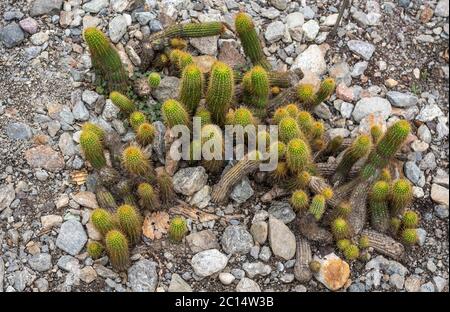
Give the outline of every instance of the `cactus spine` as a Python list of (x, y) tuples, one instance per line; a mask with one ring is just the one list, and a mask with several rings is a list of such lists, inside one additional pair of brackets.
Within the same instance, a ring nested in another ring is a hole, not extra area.
[(353, 260), (357, 259), (359, 257), (360, 253), (358, 246), (354, 245), (355, 244), (350, 244), (344, 251), (344, 255), (346, 259), (350, 261)]
[(218, 125), (223, 126), (225, 122), (225, 116), (228, 110), (232, 100), (234, 91), (234, 84), (233, 71), (227, 64), (220, 62), (216, 62), (212, 67), (209, 80), (209, 84), (206, 96), (206, 101), (208, 109), (211, 113), (213, 121)]
[(242, 44), (244, 51), (245, 55), (250, 58), (253, 65), (260, 65), (265, 69), (270, 71), (271, 67), (264, 54), (257, 34), (255, 29), (254, 24), (250, 16), (242, 12), (236, 15), (235, 22), (235, 27)]
[(82, 127), (82, 131), (91, 132), (96, 134), (102, 142), (105, 136), (105, 131), (99, 126), (93, 123), (89, 122), (85, 122)]
[(412, 188), (411, 184), (408, 180), (404, 179), (399, 179), (393, 183), (390, 201), (391, 211), (391, 215), (396, 216), (402, 214), (411, 201), (413, 197)]
[(180, 94), (180, 102), (183, 103), (188, 110), (190, 114), (195, 114), (197, 108), (202, 96), (203, 88), (203, 75), (198, 66), (194, 64), (190, 64), (184, 68), (182, 75), (181, 81)]
[(401, 234), (401, 238), (404, 244), (411, 246), (417, 243), (418, 242), (418, 238), (417, 231), (415, 228), (411, 229), (412, 228), (407, 228), (403, 230)]
[(407, 210), (403, 215), (402, 220), (402, 227), (405, 228), (415, 228), (418, 226), (419, 220), (419, 215), (415, 212), (411, 210)]
[(309, 198), (307, 194), (302, 190), (296, 190), (292, 195), (290, 202), (295, 211), (299, 212), (304, 210), (308, 207), (309, 203)]
[(203, 108), (198, 108), (196, 113), (195, 117), (199, 117), (201, 120), (201, 126), (203, 127), (205, 125), (212, 123), (212, 119), (211, 114), (207, 109)]
[(306, 167), (310, 160), (311, 152), (309, 147), (303, 140), (299, 139), (293, 139), (287, 144), (286, 158), (289, 169), (293, 172), (298, 172), (302, 171)]
[(104, 155), (103, 150), (102, 142), (98, 135), (95, 132), (83, 130), (80, 136), (80, 145), (83, 151), (86, 158), (94, 168), (99, 169), (106, 165), (106, 159)]
[(104, 235), (115, 227), (115, 222), (113, 216), (106, 210), (101, 208), (97, 208), (92, 212), (91, 217), (91, 221), (95, 228), (103, 235)]
[(273, 116), (272, 121), (275, 124), (279, 124), (281, 120), (285, 118), (290, 116), (288, 111), (287, 111), (285, 107), (280, 107), (282, 108), (279, 108), (275, 111)]
[(145, 122), (140, 124), (137, 128), (136, 135), (136, 139), (139, 144), (143, 146), (145, 146), (152, 143), (154, 139), (156, 131), (155, 127), (151, 124), (147, 122)]
[(284, 117), (280, 122), (278, 126), (279, 126), (279, 135), (280, 139), (282, 142), (287, 143), (291, 140), (297, 138), (302, 138), (303, 136), (299, 127), (295, 119), (291, 117)]
[(300, 111), (298, 114), (297, 118), (297, 122), (299, 126), (303, 133), (310, 135), (315, 121), (314, 120), (314, 119), (309, 112), (305, 111)]
[(335, 89), (335, 84), (336, 86), (334, 79), (330, 78), (325, 78), (322, 82), (317, 92), (314, 97), (314, 106), (316, 106), (323, 102), (331, 96)]
[(184, 125), (189, 126), (190, 124), (189, 115), (185, 108), (181, 103), (176, 100), (172, 99), (167, 99), (163, 104), (161, 108), (162, 115), (165, 122), (168, 127), (171, 128), (177, 125)]
[(88, 255), (94, 260), (95, 260), (101, 257), (103, 253), (104, 249), (104, 247), (101, 243), (94, 241), (89, 241), (87, 248)]
[(332, 232), (336, 240), (340, 240), (345, 238), (349, 236), (350, 231), (348, 222), (343, 218), (339, 217), (332, 221), (331, 228)]
[(270, 88), (268, 75), (266, 71), (263, 67), (259, 66), (255, 66), (251, 71), (251, 75), (252, 95), (253, 103), (257, 108), (261, 109), (265, 109), (268, 101), (269, 97)]
[(153, 72), (149, 74), (148, 79), (148, 83), (150, 87), (154, 88), (158, 87), (161, 81), (161, 79), (160, 75), (156, 72)]
[(378, 181), (373, 185), (371, 190), (369, 199), (371, 220), (371, 225), (377, 230), (384, 232), (388, 229), (389, 225), (389, 216), (388, 201), (390, 188), (388, 183), (384, 181)]
[(111, 264), (115, 269), (120, 270), (125, 270), (129, 262), (129, 249), (128, 242), (124, 234), (117, 230), (111, 230), (106, 234), (105, 238), (105, 242), (106, 248)]
[(314, 86), (311, 84), (304, 83), (300, 83), (297, 88), (297, 94), (299, 101), (307, 107), (311, 105), (313, 105), (312, 104), (314, 100)]
[(131, 173), (141, 176), (145, 176), (151, 169), (148, 157), (144, 151), (140, 147), (136, 145), (131, 145), (124, 150), (122, 154), (122, 163), (125, 169)]
[(324, 196), (320, 194), (318, 194), (313, 197), (309, 209), (309, 211), (315, 218), (318, 222), (321, 219), (326, 207), (326, 200)]
[(110, 90), (115, 90), (125, 92), (127, 88), (128, 77), (119, 55), (118, 53), (110, 43), (106, 36), (101, 31), (94, 27), (89, 27), (84, 30), (84, 38), (89, 48), (92, 58), (93, 65), (107, 82)]
[(172, 38), (176, 37), (181, 38), (192, 38), (213, 36), (220, 35), (225, 29), (225, 25), (221, 22), (206, 22), (202, 23), (194, 23), (178, 24), (170, 27), (155, 38)]
[(139, 126), (147, 121), (145, 114), (139, 111), (134, 111), (136, 112), (131, 113), (129, 117), (129, 121), (131, 126), (134, 130), (136, 132)]
[(121, 230), (125, 233), (129, 240), (133, 244), (140, 240), (142, 223), (142, 219), (140, 215), (137, 211), (135, 207), (125, 204), (117, 208), (116, 214), (116, 218), (119, 226)]
[(148, 210), (153, 211), (158, 209), (160, 205), (158, 197), (154, 189), (150, 184), (146, 183), (140, 183), (138, 187), (137, 192), (141, 201), (141, 203), (142, 207)]
[(178, 217), (173, 218), (171, 222), (170, 221), (169, 229), (168, 234), (169, 232), (169, 237), (172, 241), (177, 243), (181, 242), (184, 237), (188, 231), (186, 220), (182, 217), (180, 216), (176, 216)]
[(244, 107), (240, 107), (234, 111), (233, 125), (240, 125), (245, 128), (248, 125), (252, 125), (256, 124), (255, 119), (253, 116), (252, 112), (248, 109)]
[(113, 103), (113, 104), (119, 108), (121, 112), (128, 115), (135, 111), (137, 109), (136, 108), (133, 102), (127, 97), (119, 92), (115, 91), (114, 91), (110, 93), (110, 99)]

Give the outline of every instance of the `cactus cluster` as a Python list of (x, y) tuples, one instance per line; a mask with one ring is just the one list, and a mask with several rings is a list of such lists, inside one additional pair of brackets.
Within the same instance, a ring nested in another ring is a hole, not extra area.
[(311, 110), (315, 107), (329, 98), (333, 94), (336, 85), (334, 79), (330, 78), (325, 78), (321, 83), (316, 93), (314, 85), (307, 83), (300, 83), (297, 88), (297, 96), (299, 101), (303, 106), (306, 110)]
[(195, 114), (196, 111), (202, 97), (203, 91), (203, 75), (198, 66), (194, 64), (190, 64), (184, 68), (181, 79), (180, 94), (179, 93), (180, 102), (184, 104), (190, 114)]
[(80, 145), (86, 158), (92, 166), (97, 169), (100, 169), (106, 165), (106, 159), (103, 150), (103, 146), (101, 136), (98, 135), (99, 131), (97, 126), (93, 131), (92, 129), (92, 125), (82, 130), (80, 137)]
[(189, 114), (183, 104), (174, 99), (167, 99), (163, 104), (161, 108), (162, 117), (167, 127), (171, 128), (178, 125), (183, 125), (190, 126), (190, 119)]
[(172, 241), (177, 243), (181, 242), (184, 237), (188, 231), (187, 224), (186, 220), (182, 217), (181, 216), (177, 216), (172, 219), (170, 223), (168, 233), (169, 233), (169, 237)]
[(213, 122), (221, 126), (225, 125), (225, 117), (227, 113), (234, 95), (234, 77), (232, 69), (226, 64), (218, 61), (212, 66), (211, 70), (208, 87), (206, 95), (206, 102), (208, 109), (211, 113)]

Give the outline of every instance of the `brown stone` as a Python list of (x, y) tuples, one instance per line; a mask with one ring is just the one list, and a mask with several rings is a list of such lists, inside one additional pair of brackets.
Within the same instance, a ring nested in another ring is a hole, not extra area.
[(41, 145), (30, 149), (25, 152), (25, 158), (30, 166), (33, 168), (42, 168), (46, 170), (54, 172), (63, 169), (65, 165), (64, 160), (60, 153), (53, 150), (50, 146), (46, 145)]
[(194, 62), (199, 68), (202, 73), (209, 73), (213, 64), (218, 60), (215, 57), (207, 55), (201, 55), (203, 56), (198, 56), (193, 58)]
[(346, 284), (349, 278), (350, 274), (350, 269), (348, 263), (337, 257), (333, 252), (322, 259), (316, 257), (314, 260), (320, 261), (321, 265), (319, 272), (315, 274), (316, 279), (323, 284), (329, 289), (333, 291), (339, 290), (341, 288)]
[(432, 9), (430, 7), (426, 6), (422, 11), (420, 14), (420, 21), (423, 23), (428, 23), (431, 19), (434, 13)]
[(224, 41), (221, 47), (219, 54), (218, 59), (223, 62), (234, 68), (238, 68), (244, 66), (245, 64), (245, 59), (243, 56), (235, 46), (236, 45), (232, 43), (234, 42)]
[(73, 198), (76, 202), (82, 206), (94, 209), (99, 207), (97, 202), (96, 197), (94, 193), (85, 191), (81, 191), (74, 195)]

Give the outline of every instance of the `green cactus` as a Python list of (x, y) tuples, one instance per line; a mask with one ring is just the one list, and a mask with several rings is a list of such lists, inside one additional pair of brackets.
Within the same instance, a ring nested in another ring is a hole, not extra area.
[(275, 124), (279, 124), (281, 120), (285, 118), (286, 117), (290, 117), (289, 113), (286, 109), (285, 107), (280, 107), (275, 111), (273, 115), (272, 122)]
[(340, 203), (339, 204), (336, 208), (337, 216), (345, 218), (349, 215), (352, 210), (352, 208), (351, 204), (347, 201), (344, 201)]
[(351, 146), (346, 150), (341, 160), (338, 164), (336, 171), (332, 179), (333, 182), (345, 180), (354, 164), (360, 159), (367, 155), (370, 151), (371, 147), (371, 140), (368, 135), (362, 134), (357, 137), (353, 142)]
[(415, 212), (411, 210), (407, 210), (403, 215), (402, 220), (402, 227), (405, 228), (415, 228), (418, 226), (419, 220), (419, 215)]
[(385, 168), (380, 171), (380, 175), (379, 179), (389, 183), (391, 183), (392, 179), (391, 173), (390, 173), (389, 169)]
[(156, 192), (152, 186), (150, 184), (146, 183), (140, 183), (138, 187), (137, 192), (139, 196), (141, 204), (142, 207), (148, 210), (153, 211), (157, 210), (160, 206), (159, 199)]
[(307, 107), (311, 106), (314, 100), (314, 95), (315, 95), (314, 91), (314, 87), (312, 84), (304, 83), (300, 83), (297, 87), (297, 96), (300, 102), (301, 103), (305, 105), (305, 107)]
[(203, 89), (203, 75), (199, 68), (196, 64), (190, 64), (184, 68), (181, 79), (180, 94), (180, 102), (184, 104), (187, 109), (191, 115), (195, 113), (200, 101), (202, 97)]
[(127, 115), (128, 115), (135, 111), (137, 109), (136, 108), (133, 102), (127, 97), (119, 92), (115, 91), (111, 92), (109, 97), (113, 104), (119, 108), (121, 112), (122, 112)]
[(91, 132), (96, 134), (101, 141), (103, 141), (105, 136), (105, 131), (99, 126), (93, 123), (89, 122), (85, 122), (82, 126), (82, 131)]
[(389, 223), (390, 231), (391, 231), (393, 235), (397, 235), (399, 230), (400, 230), (401, 226), (401, 220), (399, 218), (395, 217), (394, 217), (390, 219), (390, 225)]
[(334, 193), (333, 189), (330, 187), (326, 187), (321, 191), (321, 195), (323, 195), (324, 196), (326, 200), (329, 200), (333, 197)]
[(271, 173), (272, 178), (277, 182), (281, 182), (285, 180), (288, 176), (288, 168), (286, 162), (280, 161), (282, 162), (278, 162), (276, 168)]
[[(203, 159), (202, 164), (209, 172), (216, 173), (222, 168), (223, 164), (223, 151), (224, 153), (223, 146), (224, 146), (223, 141), (223, 137), (221, 129), (217, 125), (209, 124), (202, 127), (201, 132), (201, 144), (205, 144), (207, 142), (215, 143), (210, 145), (209, 146), (209, 151), (212, 155), (216, 155), (216, 153), (221, 155), (222, 159), (218, 159), (214, 158), (210, 159)], [(222, 150), (216, 151), (215, 149), (218, 145)]]
[(225, 30), (225, 25), (221, 22), (217, 22), (213, 22), (195, 23), (191, 23), (177, 24), (170, 27), (162, 32), (157, 38), (172, 38), (176, 37), (181, 38), (193, 38), (214, 36), (222, 34)]
[(288, 113), (290, 117), (295, 118), (297, 118), (299, 111), (298, 106), (294, 103), (290, 103), (284, 107)]
[(154, 139), (156, 131), (155, 127), (151, 124), (147, 122), (145, 122), (140, 124), (137, 128), (136, 135), (136, 139), (139, 144), (143, 146), (147, 146), (147, 145), (152, 143)]
[(287, 143), (291, 140), (297, 138), (303, 138), (303, 135), (295, 119), (291, 117), (285, 117), (280, 121), (278, 126), (279, 128), (279, 138), (282, 142)]
[(331, 225), (331, 229), (334, 236), (336, 240), (340, 240), (348, 237), (350, 233), (350, 228), (348, 222), (343, 218), (339, 217), (332, 221)]
[(308, 186), (311, 179), (311, 175), (308, 171), (304, 170), (295, 174), (289, 182), (288, 180), (288, 188), (291, 189), (306, 189)]
[(172, 219), (170, 223), (168, 232), (170, 240), (177, 243), (181, 242), (184, 237), (188, 231), (187, 224), (186, 220), (182, 217), (181, 216), (177, 216)]
[(350, 244), (344, 251), (344, 257), (348, 260), (350, 261), (355, 260), (359, 257), (360, 253), (358, 246), (354, 245), (355, 244)]
[(333, 93), (335, 89), (336, 84), (333, 78), (327, 78), (322, 81), (320, 86), (319, 89), (314, 96), (314, 106), (316, 106), (328, 99)]
[(94, 241), (89, 241), (89, 242), (87, 245), (87, 251), (89, 256), (94, 260), (95, 260), (101, 257), (104, 251), (104, 247), (101, 243)]
[(342, 239), (337, 241), (337, 246), (339, 250), (343, 252), (345, 250), (352, 244), (350, 240), (348, 239)]
[(189, 115), (185, 108), (181, 103), (176, 100), (172, 99), (167, 99), (163, 104), (161, 108), (161, 112), (165, 123), (167, 127), (171, 128), (177, 125), (184, 125), (189, 126), (190, 124)]
[(319, 272), (321, 268), (321, 264), (320, 262), (316, 260), (313, 260), (309, 262), (308, 266), (311, 271), (311, 272), (316, 273), (318, 273)]
[(128, 76), (122, 63), (118, 53), (103, 33), (95, 27), (89, 27), (84, 30), (84, 38), (89, 48), (91, 55), (92, 63), (94, 67), (107, 82), (109, 90), (114, 90), (124, 92), (127, 90), (128, 84)]
[(372, 187), (369, 196), (369, 201), (371, 220), (371, 225), (376, 229), (383, 232), (387, 230), (389, 226), (389, 217), (388, 200), (389, 196), (390, 188), (388, 183), (384, 181), (377, 181)]
[(139, 241), (141, 235), (142, 227), (142, 218), (139, 213), (135, 207), (127, 204), (125, 204), (118, 207), (116, 213), (116, 217), (119, 227), (126, 235), (130, 243), (133, 244)]
[(211, 114), (206, 108), (198, 108), (196, 113), (195, 117), (199, 117), (201, 120), (201, 124), (202, 128), (204, 125), (210, 124), (212, 123), (212, 119)]
[(117, 230), (111, 230), (106, 234), (105, 238), (105, 242), (106, 248), (111, 264), (114, 268), (118, 270), (122, 270), (126, 269), (129, 263), (129, 248), (127, 239), (124, 234)]
[(383, 134), (383, 130), (381, 126), (377, 125), (373, 125), (370, 130), (371, 135), (373, 144), (376, 145), (379, 141)]
[(253, 65), (261, 65), (264, 69), (269, 70), (271, 69), (270, 63), (267, 60), (264, 54), (257, 34), (255, 29), (254, 24), (250, 16), (242, 12), (241, 12), (236, 15), (235, 22), (235, 27), (242, 44), (244, 51), (245, 55), (250, 58)]
[(305, 111), (299, 111), (297, 118), (297, 122), (302, 132), (306, 134), (307, 135), (311, 135), (311, 132), (315, 121), (311, 114), (309, 112)]
[(393, 183), (392, 188), (390, 201), (391, 213), (394, 217), (403, 213), (403, 212), (412, 200), (413, 196), (411, 183), (406, 179), (398, 179)]
[(175, 49), (170, 52), (169, 58), (171, 63), (175, 65), (179, 70), (183, 70), (186, 66), (193, 63), (193, 59), (192, 55), (187, 52), (181, 50)]
[(245, 127), (248, 125), (255, 125), (256, 123), (255, 119), (251, 111), (248, 109), (244, 107), (240, 107), (234, 111), (234, 115), (233, 122), (234, 125), (242, 125), (240, 126)]
[(400, 120), (395, 123), (390, 127), (388, 129), (384, 135), (379, 141), (374, 150), (370, 153), (367, 161), (365, 165), (362, 170), (361, 175), (363, 179), (368, 179), (376, 174), (377, 170), (386, 167), (390, 159), (394, 157), (396, 153), (404, 142), (409, 134), (411, 129), (408, 121)]
[(310, 204), (309, 211), (315, 218), (318, 222), (321, 218), (324, 213), (326, 208), (326, 200), (324, 196), (320, 194), (316, 194), (313, 198)]
[(370, 247), (370, 241), (368, 236), (366, 235), (361, 235), (361, 236), (358, 243), (359, 244), (359, 248), (362, 249), (366, 249)]
[(145, 177), (149, 173), (151, 169), (148, 156), (139, 146), (135, 145), (130, 145), (129, 147), (125, 148), (122, 154), (122, 161), (123, 167), (129, 172), (141, 176)]
[(115, 223), (113, 215), (112, 215), (106, 210), (101, 208), (97, 208), (92, 212), (91, 217), (91, 221), (95, 228), (103, 235), (104, 235), (115, 227)]
[(206, 97), (206, 102), (208, 109), (211, 113), (213, 122), (221, 126), (223, 126), (225, 122), (225, 117), (231, 103), (234, 93), (234, 85), (233, 70), (226, 64), (218, 61), (212, 65)]
[(269, 97), (270, 88), (268, 75), (266, 71), (263, 67), (259, 66), (255, 66), (251, 71), (252, 99), (252, 104), (256, 106), (257, 108), (261, 109), (265, 109), (268, 101)]
[(278, 155), (278, 159), (282, 159), (285, 155), (286, 151), (286, 145), (282, 142), (278, 141), (271, 144), (270, 150), (277, 151)]
[(130, 181), (128, 180), (122, 180), (118, 182), (116, 187), (117, 187), (118, 194), (122, 199), (124, 203), (130, 205), (134, 206), (136, 205), (136, 201), (132, 191), (132, 187)]
[(115, 200), (113, 196), (109, 191), (105, 190), (98, 190), (96, 193), (96, 198), (98, 203), (100, 207), (103, 207), (108, 209), (112, 211), (116, 209), (117, 207), (116, 201)]
[(106, 159), (104, 155), (103, 150), (102, 142), (98, 135), (94, 132), (90, 131), (82, 131), (80, 137), (80, 145), (86, 158), (95, 169), (100, 169), (106, 165)]
[(173, 184), (172, 179), (164, 170), (157, 175), (157, 183), (159, 187), (159, 192), (160, 198), (162, 203), (166, 206), (172, 202), (175, 196), (176, 196), (173, 188)]
[(309, 162), (311, 157), (311, 152), (309, 147), (307, 143), (300, 139), (292, 139), (287, 146), (286, 154), (286, 158), (289, 169), (293, 172), (299, 172), (305, 169)]
[(321, 151), (321, 155), (325, 156), (330, 155), (336, 154), (342, 145), (343, 141), (343, 137), (339, 135), (328, 141), (328, 142), (325, 148)]
[(161, 77), (158, 72), (153, 72), (149, 74), (148, 78), (148, 82), (149, 86), (153, 88), (157, 88), (159, 85), (161, 81)]
[(136, 112), (131, 113), (129, 117), (129, 122), (134, 131), (137, 131), (138, 127), (142, 124), (148, 121), (147, 120), (145, 114), (139, 111), (134, 111)]
[(299, 212), (305, 210), (309, 205), (309, 198), (307, 194), (302, 190), (298, 190), (294, 192), (293, 191), (290, 202), (295, 211)]
[(325, 127), (323, 122), (319, 121), (314, 121), (316, 122), (313, 122), (310, 132), (311, 138), (314, 139), (322, 139), (325, 132)]
[(401, 238), (404, 244), (407, 245), (411, 246), (416, 244), (418, 242), (418, 238), (417, 231), (415, 228), (404, 228), (401, 234)]
[(183, 50), (187, 47), (187, 43), (188, 44), (186, 40), (179, 38), (172, 38), (170, 41), (170, 46), (175, 49), (178, 49)]

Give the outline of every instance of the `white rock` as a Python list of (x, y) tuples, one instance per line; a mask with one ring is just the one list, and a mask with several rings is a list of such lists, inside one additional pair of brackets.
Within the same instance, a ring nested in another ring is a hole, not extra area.
[(374, 114), (376, 113), (380, 114), (385, 121), (390, 115), (392, 110), (391, 105), (389, 101), (383, 98), (377, 97), (372, 97), (370, 98), (363, 98), (357, 102), (354, 108), (352, 115), (354, 119), (358, 122), (362, 120), (362, 119), (370, 114)]
[(325, 73), (327, 69), (326, 63), (324, 58), (324, 54), (318, 45), (312, 44), (296, 58), (293, 65), (292, 64), (291, 70), (299, 68), (304, 72), (308, 71), (318, 75), (321, 75)]
[(196, 275), (202, 278), (206, 277), (219, 272), (223, 270), (226, 266), (228, 262), (228, 257), (216, 249), (211, 249), (200, 252), (193, 256), (191, 260), (191, 264)]

